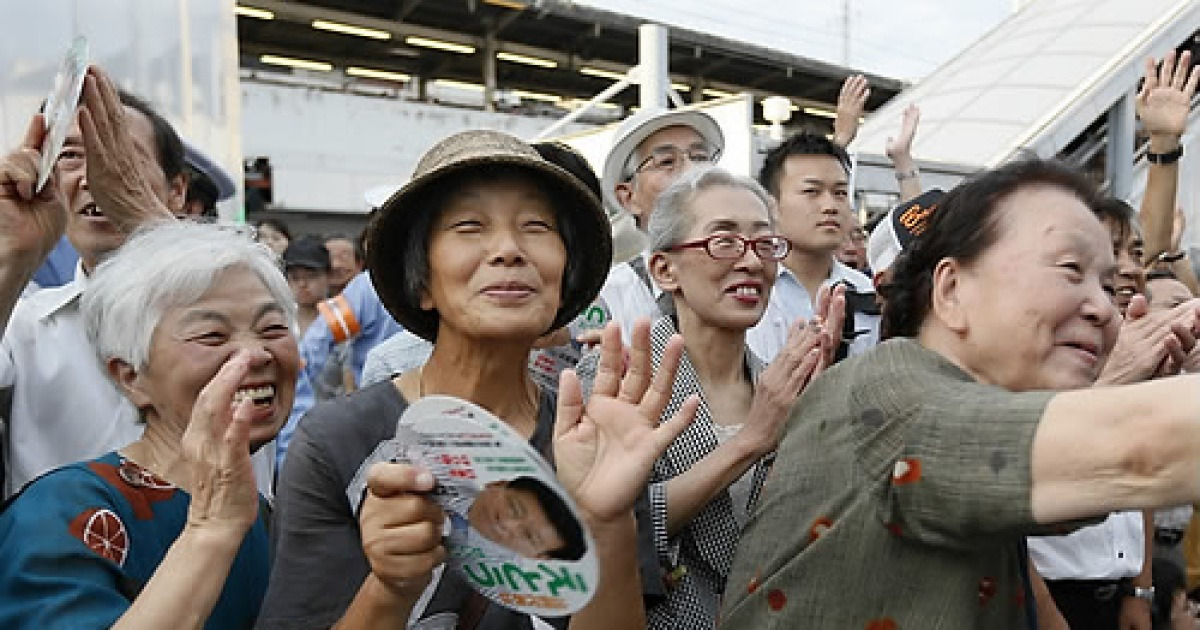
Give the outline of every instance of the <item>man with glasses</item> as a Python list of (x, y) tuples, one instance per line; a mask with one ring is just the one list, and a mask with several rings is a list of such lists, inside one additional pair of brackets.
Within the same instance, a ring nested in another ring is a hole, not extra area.
[[(716, 121), (705, 113), (692, 110), (664, 110), (655, 112), (640, 112), (625, 120), (617, 131), (612, 148), (606, 159), (602, 176), (604, 201), (614, 225), (614, 232), (621, 232), (620, 224), (632, 217), (641, 240), (658, 197), (681, 174), (694, 166), (716, 164), (724, 145), (724, 137)], [(625, 344), (630, 342), (633, 323), (638, 317), (657, 318), (659, 311), (656, 301), (661, 292), (654, 284), (646, 270), (647, 253), (643, 251), (627, 261), (620, 261), (613, 267), (597, 301), (621, 327)]]
[(852, 224), (849, 185), (849, 157), (844, 149), (825, 137), (801, 131), (767, 153), (758, 180), (777, 201), (778, 231), (791, 242), (791, 249), (781, 265), (766, 311), (759, 323), (747, 332), (747, 343), (759, 358), (769, 363), (784, 345), (790, 325), (798, 318), (812, 319), (817, 292), (825, 284), (846, 284), (846, 324), (843, 330), (843, 343), (838, 356), (861, 354), (877, 343), (880, 319), (874, 298), (874, 289), (870, 278), (837, 260), (835, 253), (845, 239)]
[[(83, 103), (90, 126), (81, 126), (78, 118), (66, 138), (51, 179), (38, 195), (21, 189), (35, 179), (43, 134), (42, 119), (34, 119), (21, 147), (0, 163), (0, 308), (0, 322), (8, 322), (0, 346), (0, 387), (11, 388), (12, 406), (5, 448), (6, 454), (4, 497), (12, 495), (31, 479), (53, 468), (100, 454), (138, 438), (144, 428), (136, 411), (105, 373), (87, 336), (78, 303), (90, 273), (106, 256), (120, 247), (133, 229), (146, 222), (171, 219), (182, 208), (187, 184), (182, 143), (170, 126), (142, 100), (118, 90), (100, 70), (93, 68), (85, 80)], [(45, 289), (19, 302), (15, 298), (63, 232), (81, 257), (72, 281), (60, 287)]]
[[(43, 472), (73, 462), (92, 458), (140, 438), (145, 427), (138, 413), (105, 371), (86, 332), (79, 305), (91, 272), (122, 245), (137, 228), (158, 221), (173, 221), (184, 207), (188, 182), (184, 144), (169, 123), (145, 101), (118, 88), (102, 69), (92, 66), (86, 75), (80, 108), (52, 170), (53, 176), (39, 193), (32, 190), (45, 131), (41, 117), (33, 119), (20, 147), (0, 160), (0, 324), (7, 322), (0, 344), (0, 388), (11, 389), (11, 413), (2, 445), (5, 477), (1, 494), (6, 499)], [(64, 233), (80, 258), (72, 281), (59, 287), (44, 289), (18, 301), (20, 290)], [(259, 489), (269, 496), (274, 448), (264, 447), (253, 458)]]

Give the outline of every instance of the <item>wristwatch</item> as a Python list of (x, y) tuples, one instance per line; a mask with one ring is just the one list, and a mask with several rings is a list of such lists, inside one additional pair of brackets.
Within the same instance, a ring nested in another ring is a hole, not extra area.
[(1127, 583), (1126, 588), (1125, 595), (1128, 596), (1142, 599), (1152, 604), (1155, 596), (1155, 589), (1153, 586), (1149, 587), (1142, 587)]
[(1180, 250), (1175, 252), (1164, 251), (1158, 254), (1151, 262), (1155, 264), (1160, 263), (1165, 263), (1172, 264), (1187, 257), (1187, 252), (1183, 250)]
[(1172, 164), (1178, 161), (1184, 153), (1182, 144), (1175, 149), (1166, 153), (1157, 153), (1147, 152), (1146, 157), (1148, 161), (1155, 164), (1166, 165)]

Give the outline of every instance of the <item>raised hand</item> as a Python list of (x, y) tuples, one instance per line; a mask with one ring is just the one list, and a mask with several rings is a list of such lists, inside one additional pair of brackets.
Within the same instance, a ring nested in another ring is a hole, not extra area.
[(188, 516), (188, 526), (241, 537), (256, 522), (258, 507), (258, 494), (250, 453), (249, 433), (253, 414), (253, 400), (245, 399), (235, 404), (234, 396), (256, 358), (251, 351), (240, 351), (224, 364), (214, 377), (200, 392), (193, 407), (189, 423), (181, 439), (181, 451), (191, 470), (191, 499)]
[(856, 136), (870, 91), (868, 79), (859, 74), (848, 76), (843, 83), (839, 95), (833, 127), (834, 131), (832, 141), (839, 146), (844, 148), (848, 146)]
[(100, 68), (91, 65), (84, 80), (84, 104), (79, 114), (86, 155), (87, 180), (90, 192), (105, 216), (122, 231), (130, 232), (149, 220), (172, 219), (174, 215), (168, 207), (169, 192), (167, 182), (153, 148), (136, 139), (131, 132), (129, 119), (114, 84)]
[(894, 137), (888, 137), (885, 144), (885, 154), (894, 162), (899, 159), (912, 159), (911, 149), (920, 117), (920, 108), (914, 103), (904, 109), (900, 133)]
[[(39, 193), (35, 191), (41, 157), (40, 148), (46, 133), (43, 115), (37, 114), (31, 119), (20, 147), (0, 160), (0, 269), (15, 264), (14, 271), (23, 276), (31, 274), (45, 258), (64, 232), (68, 215), (53, 173), (50, 180)], [(22, 285), (28, 278), (24, 277), (19, 281)]]
[(755, 386), (751, 407), (746, 420), (736, 439), (747, 440), (754, 452), (760, 457), (774, 450), (777, 446), (791, 410), (800, 393), (822, 367), (825, 348), (830, 338), (817, 318), (806, 321), (797, 319), (790, 329), (786, 344), (767, 368), (763, 370)]
[(1176, 54), (1174, 49), (1164, 57), (1161, 64), (1156, 64), (1152, 57), (1146, 61), (1143, 85), (1137, 96), (1136, 103), (1137, 114), (1149, 136), (1168, 136), (1177, 141), (1185, 130), (1191, 101), (1200, 80), (1200, 67), (1189, 69), (1191, 62), (1191, 51), (1185, 52), (1176, 59)]
[(434, 486), (434, 479), (429, 472), (408, 464), (396, 463), (378, 463), (368, 471), (368, 494), (363, 503), (359, 520), (363, 549), (375, 578), (395, 594), (403, 598), (415, 601), (430, 581), (433, 569), (445, 560), (445, 550), (441, 543), (444, 515), (441, 508), (427, 496)]
[(683, 339), (677, 335), (668, 344), (658, 370), (652, 374), (649, 338), (649, 321), (642, 319), (635, 324), (629, 358), (626, 366), (619, 327), (613, 322), (604, 329), (599, 364), (591, 396), (585, 403), (578, 378), (573, 370), (564, 370), (561, 377), (554, 440), (555, 462), (559, 479), (592, 524), (610, 522), (629, 515), (635, 500), (648, 481), (653, 464), (694, 418), (699, 402), (697, 397), (690, 398), (670, 420), (660, 424), (659, 419), (670, 397), (676, 370), (683, 352)]
[(818, 291), (814, 320), (823, 334), (821, 360), (814, 372), (813, 378), (829, 366), (833, 364), (841, 337), (845, 321), (845, 298), (846, 286), (840, 285), (825, 285)]

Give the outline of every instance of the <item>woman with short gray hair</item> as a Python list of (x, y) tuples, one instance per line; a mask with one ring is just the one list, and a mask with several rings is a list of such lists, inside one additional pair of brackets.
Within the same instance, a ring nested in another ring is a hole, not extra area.
[(245, 628), (253, 624), (266, 589), (268, 561), (265, 500), (257, 493), (250, 452), (273, 439), (290, 411), (299, 364), (294, 332), (295, 308), (284, 279), (267, 249), (240, 232), (209, 225), (170, 221), (138, 233), (94, 272), (81, 302), (89, 336), (111, 378), (138, 409), (146, 427), (142, 439), (91, 461), (65, 466), (34, 481), (0, 514), (0, 589), (0, 628), (107, 627)]
[[(824, 290), (819, 297), (821, 319), (797, 324), (780, 356), (767, 368), (746, 346), (745, 333), (764, 313), (779, 263), (789, 252), (789, 241), (774, 232), (773, 201), (758, 183), (717, 168), (692, 170), (684, 174), (660, 195), (648, 226), (651, 248), (648, 271), (673, 305), (651, 328), (652, 362), (660, 364), (671, 336), (681, 332), (685, 347), (663, 420), (694, 396), (701, 399), (697, 419), (656, 463), (649, 486), (650, 518), (659, 564), (669, 588), (646, 593), (659, 601), (647, 610), (650, 628), (713, 628), (729, 564), (742, 528), (768, 472), (787, 414), (800, 391), (830, 361), (835, 341), (825, 330), (840, 331), (844, 297)], [(587, 383), (597, 372), (594, 354), (583, 359), (578, 370)]]

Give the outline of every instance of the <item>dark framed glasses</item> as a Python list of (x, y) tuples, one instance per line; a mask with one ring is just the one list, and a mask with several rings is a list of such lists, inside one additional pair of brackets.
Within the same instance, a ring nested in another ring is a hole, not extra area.
[(737, 234), (716, 234), (705, 238), (679, 244), (672, 247), (667, 251), (676, 251), (684, 249), (702, 249), (713, 259), (722, 260), (737, 259), (742, 257), (748, 249), (752, 249), (760, 259), (768, 261), (779, 261), (786, 257), (790, 250), (790, 242), (784, 237), (780, 235), (768, 235), (752, 238), (747, 238)]

